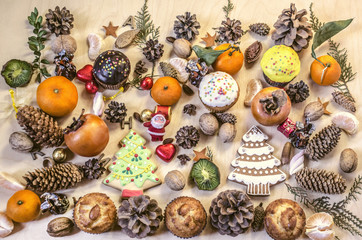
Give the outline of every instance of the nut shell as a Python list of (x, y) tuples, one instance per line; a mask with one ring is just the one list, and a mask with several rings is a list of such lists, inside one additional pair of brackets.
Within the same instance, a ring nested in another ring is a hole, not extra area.
[(177, 170), (173, 170), (173, 171), (168, 172), (164, 180), (166, 184), (171, 190), (178, 191), (182, 190), (185, 186), (186, 182), (186, 180), (184, 176), (181, 172)]
[(56, 54), (60, 53), (63, 49), (65, 50), (67, 54), (74, 54), (77, 48), (76, 40), (72, 37), (69, 35), (60, 35), (53, 40), (51, 48), (54, 53)]
[(235, 125), (234, 125), (230, 123), (225, 123), (223, 124), (222, 124), (219, 130), (219, 136), (220, 138), (224, 143), (231, 142), (233, 141), (236, 135), (236, 129)]
[(33, 141), (32, 140), (26, 133), (22, 132), (14, 132), (10, 135), (9, 140), (9, 144), (11, 145), (12, 149), (22, 152), (29, 152), (33, 149), (34, 145)]
[(188, 40), (184, 39), (180, 38), (182, 39), (176, 39), (173, 43), (173, 50), (176, 55), (181, 58), (187, 59), (191, 54), (192, 52), (192, 48), (191, 44)]
[(68, 235), (72, 232), (74, 225), (73, 221), (70, 219), (66, 217), (59, 217), (54, 219), (49, 222), (47, 228), (47, 232), (50, 236), (55, 237), (60, 237)]
[(340, 167), (342, 170), (343, 171), (347, 173), (350, 173), (356, 170), (358, 163), (358, 157), (355, 151), (350, 148), (349, 148), (342, 150), (340, 157)]
[(217, 131), (219, 127), (219, 124), (217, 118), (213, 115), (209, 113), (205, 113), (201, 115), (199, 121), (201, 131), (206, 135), (214, 135)]

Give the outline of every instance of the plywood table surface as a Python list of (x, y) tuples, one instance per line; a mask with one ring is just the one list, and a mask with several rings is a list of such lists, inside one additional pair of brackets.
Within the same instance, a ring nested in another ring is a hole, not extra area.
[[(74, 27), (70, 34), (76, 39), (78, 47), (73, 61), (79, 70), (86, 64), (92, 64), (88, 57), (87, 37), (89, 33), (97, 33), (104, 39), (102, 50), (114, 49), (115, 38), (111, 36), (105, 38), (105, 32), (102, 27), (111, 21), (114, 25), (121, 26), (128, 16), (133, 15), (142, 7), (144, 1), (138, 0), (134, 1), (116, 0), (39, 1), (1, 0), (0, 5), (0, 67), (12, 58), (21, 59), (31, 62), (34, 54), (28, 48), (27, 39), (32, 33), (32, 28), (27, 21), (27, 17), (36, 6), (42, 16), (50, 9), (66, 6), (74, 16)], [(243, 106), (247, 80), (254, 78), (263, 79), (259, 60), (250, 68), (243, 67), (235, 77), (241, 87), (238, 103), (228, 111), (238, 116), (236, 139), (231, 143), (222, 143), (217, 136), (207, 137), (202, 135), (196, 150), (209, 146), (214, 154), (214, 162), (219, 166), (221, 173), (221, 184), (215, 191), (199, 191), (190, 181), (182, 192), (172, 192), (165, 184), (146, 191), (147, 195), (157, 200), (162, 209), (174, 198), (180, 196), (191, 196), (200, 200), (208, 213), (211, 201), (219, 192), (229, 189), (246, 189), (246, 187), (226, 180), (228, 175), (233, 169), (229, 164), (236, 156), (243, 135), (252, 125), (257, 125), (270, 137), (269, 144), (275, 147), (274, 155), (279, 158), (284, 144), (287, 140), (275, 127), (266, 127), (258, 125), (252, 116), (250, 109)], [(219, 26), (224, 18), (222, 8), (227, 1), (186, 0), (182, 1), (168, 0), (149, 0), (149, 10), (156, 26), (160, 26), (161, 32), (159, 40), (165, 45), (165, 51), (161, 61), (166, 61), (173, 56), (171, 45), (164, 41), (166, 37), (173, 34), (173, 23), (177, 15), (183, 14), (187, 11), (195, 13), (201, 25), (200, 34), (192, 44), (202, 45), (201, 37), (205, 36), (207, 32), (214, 34), (213, 28)], [(357, 74), (356, 79), (348, 85), (357, 101), (357, 109), (356, 116), (361, 119), (360, 79), (362, 62), (360, 56), (362, 38), (361, 23), (362, 1), (315, 1), (314, 12), (324, 22), (354, 17), (354, 21), (349, 27), (333, 39), (349, 51), (349, 60)], [(21, 130), (13, 115), (1, 123), (0, 128), (2, 139), (0, 143), (0, 169), (9, 173), (20, 179), (27, 171), (42, 167), (41, 157), (34, 162), (30, 155), (12, 150), (7, 142), (10, 133)], [(230, 16), (241, 20), (243, 29), (247, 29), (249, 25), (258, 22), (266, 22), (271, 28), (284, 8), (289, 8), (290, 2), (285, 0), (279, 1), (257, 0), (253, 1), (234, 1), (235, 7)], [(174, 137), (179, 128), (186, 125), (198, 126), (199, 116), (207, 111), (203, 106), (197, 95), (190, 97), (183, 94), (181, 100), (173, 107), (171, 124), (166, 127), (166, 137)], [(317, 162), (306, 161), (307, 166), (340, 172), (347, 180), (348, 190), (357, 175), (362, 173), (362, 163), (355, 172), (348, 174), (341, 171), (339, 167), (339, 156), (341, 151), (348, 147), (353, 148), (361, 156), (362, 132), (352, 136), (342, 133), (340, 142), (336, 148), (322, 160)], [(319, 97), (324, 101), (330, 101), (333, 88), (316, 86), (309, 76), (309, 68), (312, 61), (309, 48), (300, 54), (301, 62), (301, 71), (295, 81), (303, 80), (311, 87), (311, 93), (306, 102), (293, 105), (290, 118), (296, 121), (301, 121), (305, 105)], [(16, 224), (15, 232), (5, 239), (51, 239), (46, 232), (47, 223), (57, 216), (45, 214), (34, 221), (23, 224)], [(129, 116), (146, 108), (153, 109), (157, 104), (150, 98), (149, 92), (132, 89), (115, 99), (126, 104)], [(120, 204), (120, 191), (103, 185), (101, 179), (79, 184), (78, 187), (62, 191), (70, 197), (79, 197), (90, 192), (103, 192), (112, 198), (118, 208)], [(72, 117), (78, 117), (83, 107), (90, 113), (92, 106), (92, 96), (87, 94), (82, 83), (74, 79), (79, 93), (79, 101), (75, 110), (68, 116), (59, 119), (60, 125), (64, 127), (70, 124)], [(251, 197), (255, 207), (262, 201), (266, 207), (269, 202), (279, 198), (293, 199), (283, 182), (271, 188), (271, 195), (267, 197)], [(118, 149), (117, 144), (129, 131), (120, 129), (119, 125), (107, 123), (110, 130), (110, 141), (104, 152), (107, 156), (112, 156)], [(189, 161), (186, 166), (181, 166), (177, 158), (170, 163), (166, 163), (154, 156), (154, 160), (158, 166), (157, 174), (163, 179), (167, 172), (176, 169), (188, 175), (192, 165)], [(65, 239), (128, 239), (127, 235), (117, 229), (100, 235), (91, 235), (77, 230)], [(265, 50), (274, 45), (269, 35), (261, 38), (249, 33), (241, 38), (240, 46), (243, 52), (252, 43), (257, 40), (261, 41)], [(140, 50), (135, 46), (122, 50), (130, 59), (133, 69), (136, 62), (141, 59), (145, 60)], [(207, 227), (197, 239), (207, 239), (212, 238), (227, 239), (232, 237), (219, 235), (208, 222)], [(146, 146), (154, 152), (158, 144), (150, 142), (150, 138), (143, 126), (135, 121), (134, 129), (148, 140)], [(245, 239), (271, 239), (265, 231), (255, 232), (250, 231), (237, 237)], [(168, 232), (162, 222), (161, 228), (150, 239), (166, 239), (177, 238)], [(14, 192), (0, 188), (0, 210), (5, 210), (7, 200)], [(197, 106), (197, 116), (189, 117), (182, 113), (183, 106), (191, 102)], [(10, 102), (9, 89), (1, 77), (0, 86), (0, 100)], [(315, 123), (317, 131), (331, 123), (331, 117), (325, 115)], [(352, 201), (348, 208), (361, 218), (362, 212), (360, 207), (361, 195), (358, 202)], [(43, 55), (52, 62), (54, 55), (50, 49), (51, 41), (47, 41)], [(336, 234), (342, 239), (358, 239), (348, 233), (336, 227)], [(310, 1), (295, 0), (297, 10), (309, 7)], [(334, 113), (344, 110), (332, 101), (327, 108)], [(70, 162), (80, 164), (84, 163), (88, 158), (73, 156)], [(326, 42), (317, 51), (317, 55), (325, 55), (329, 49)], [(344, 195), (331, 196), (332, 201), (340, 201)], [(290, 177), (286, 182), (294, 186), (296, 185), (294, 177)], [(192, 150), (180, 150), (179, 154), (185, 153), (192, 157)], [(72, 217), (72, 210), (68, 210), (63, 216)], [(117, 29), (118, 35), (130, 27)], [(49, 157), (54, 149), (44, 149)], [(319, 197), (323, 194), (310, 193), (310, 197)], [(308, 217), (313, 213), (303, 206)], [(288, 172), (288, 165), (280, 168)], [(53, 75), (54, 66), (50, 70)]]

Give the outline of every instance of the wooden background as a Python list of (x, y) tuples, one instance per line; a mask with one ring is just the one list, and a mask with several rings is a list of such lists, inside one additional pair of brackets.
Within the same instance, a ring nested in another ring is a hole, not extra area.
[[(40, 1), (0, 0), (0, 40), (1, 46), (0, 67), (12, 58), (33, 61), (33, 54), (27, 44), (27, 37), (32, 34), (32, 29), (26, 18), (36, 6), (42, 16), (50, 9), (66, 6), (74, 16), (74, 27), (70, 33), (77, 41), (78, 48), (75, 54), (74, 63), (78, 69), (91, 62), (88, 57), (87, 37), (89, 33), (98, 33), (103, 39), (106, 33), (102, 27), (110, 22), (120, 27), (129, 15), (134, 15), (143, 6), (143, 1), (110, 0)], [(241, 87), (240, 99), (230, 111), (238, 116), (237, 135), (233, 143), (222, 144), (217, 136), (210, 137), (202, 136), (196, 150), (209, 146), (213, 150), (215, 162), (221, 170), (221, 185), (215, 190), (210, 192), (200, 191), (190, 182), (182, 192), (172, 192), (165, 184), (146, 191), (148, 195), (157, 200), (163, 209), (169, 201), (178, 196), (191, 196), (200, 200), (208, 212), (211, 201), (219, 192), (229, 189), (244, 189), (246, 187), (226, 180), (227, 176), (233, 169), (229, 164), (235, 156), (243, 135), (252, 125), (257, 124), (253, 118), (249, 109), (243, 106), (246, 82), (252, 78), (262, 78), (259, 61), (250, 68), (244, 67), (235, 77)], [(201, 25), (200, 34), (193, 43), (202, 45), (201, 38), (208, 32), (214, 34), (213, 27), (218, 27), (224, 18), (222, 8), (227, 1), (186, 0), (182, 1), (158, 0), (149, 0), (149, 10), (156, 26), (161, 26), (161, 35), (159, 40), (165, 45), (165, 53), (161, 60), (166, 61), (173, 56), (170, 45), (165, 42), (165, 37), (173, 34), (173, 23), (176, 16), (188, 11), (195, 13)], [(358, 97), (361, 89), (360, 78), (360, 68), (362, 63), (359, 52), (362, 40), (361, 21), (362, 3), (356, 0), (330, 1), (315, 1), (314, 10), (321, 21), (330, 21), (354, 17), (354, 21), (349, 27), (333, 39), (338, 42), (349, 51), (349, 58), (354, 70), (359, 72), (355, 80), (348, 85), (357, 100), (357, 117), (361, 117), (361, 101)], [(20, 179), (25, 172), (42, 166), (41, 157), (34, 162), (29, 154), (16, 152), (9, 147), (8, 138), (11, 133), (21, 130), (13, 115), (1, 123), (0, 130), (3, 139), (0, 144), (0, 169), (12, 174)], [(283, 9), (290, 7), (290, 1), (283, 0), (277, 1), (256, 0), (252, 1), (234, 1), (235, 7), (230, 16), (241, 20), (243, 29), (247, 29), (251, 23), (264, 22), (272, 26)], [(173, 137), (180, 127), (191, 124), (198, 127), (198, 119), (201, 114), (207, 111), (202, 105), (197, 95), (190, 97), (183, 94), (181, 99), (172, 109), (172, 122), (166, 129), (166, 137)], [(336, 149), (319, 162), (305, 162), (308, 166), (336, 171), (346, 177), (349, 190), (354, 178), (362, 172), (361, 164), (354, 173), (346, 174), (339, 169), (339, 154), (345, 147), (352, 147), (360, 156), (362, 133), (351, 136), (342, 133), (341, 140)], [(309, 77), (309, 68), (312, 60), (309, 48), (301, 53), (301, 71), (295, 81), (304, 80), (311, 87), (311, 95), (306, 102), (294, 105), (289, 117), (295, 121), (302, 120), (303, 109), (308, 102), (315, 101), (319, 97), (324, 101), (331, 100), (332, 87), (319, 87)], [(15, 232), (6, 239), (50, 239), (46, 232), (47, 223), (56, 216), (46, 214), (31, 222), (23, 224), (16, 224)], [(149, 93), (132, 89), (116, 98), (115, 100), (126, 103), (129, 116), (146, 108), (153, 109), (156, 103), (149, 97)], [(118, 208), (120, 192), (103, 185), (100, 180), (82, 183), (76, 188), (63, 191), (69, 198), (78, 197), (90, 192), (103, 192), (110, 196)], [(83, 108), (91, 112), (92, 96), (85, 92), (83, 84), (74, 79), (79, 93), (78, 105), (71, 115), (59, 119), (60, 125), (64, 127), (70, 123), (72, 117), (77, 117)], [(104, 152), (107, 156), (112, 156), (118, 149), (117, 142), (127, 134), (127, 130), (121, 130), (119, 125), (107, 123), (111, 134), (109, 143)], [(98, 235), (90, 235), (77, 230), (66, 239), (128, 239), (117, 227), (114, 231)], [(261, 201), (266, 205), (277, 198), (293, 198), (283, 183), (271, 188), (271, 197), (252, 197), (255, 206)], [(282, 148), (287, 139), (273, 127), (260, 127), (272, 139), (268, 142), (275, 147), (274, 155), (280, 159)], [(155, 162), (159, 165), (158, 173), (162, 179), (171, 170), (178, 169), (188, 176), (192, 163), (182, 167), (176, 159), (170, 163), (165, 163), (154, 156)], [(240, 46), (243, 51), (256, 40), (261, 41), (265, 50), (274, 45), (269, 36), (260, 38), (254, 34), (247, 34), (242, 37)], [(122, 50), (130, 59), (133, 67), (143, 56), (136, 46)], [(142, 124), (135, 123), (133, 128), (148, 140), (147, 147), (154, 151), (158, 143), (149, 142), (150, 138)], [(213, 237), (224, 239), (229, 237), (219, 235), (209, 224), (198, 239), (206, 239)], [(245, 239), (270, 239), (264, 230), (256, 233), (250, 231), (238, 237)], [(196, 116), (190, 117), (182, 113), (183, 106), (188, 103), (193, 103), (198, 107)], [(0, 188), (0, 210), (5, 210), (7, 199), (14, 193)], [(166, 230), (163, 224), (152, 239), (165, 239), (176, 238)], [(2, 79), (0, 83), (1, 100), (10, 101), (8, 92), (9, 88)], [(325, 116), (315, 122), (317, 131), (331, 123), (331, 117)], [(115, 37), (109, 36), (104, 39), (102, 50), (114, 48)], [(336, 227), (336, 232), (340, 239), (357, 239), (346, 232)], [(51, 62), (54, 56), (50, 48), (51, 42), (47, 41), (46, 49), (42, 52)], [(357, 215), (362, 217), (358, 202), (352, 202), (348, 207)], [(296, 0), (296, 9), (309, 8), (310, 1)], [(340, 106), (330, 102), (328, 110), (335, 113), (343, 110)], [(74, 156), (69, 162), (83, 164), (88, 158)], [(324, 55), (328, 50), (327, 43), (317, 50), (317, 55)], [(179, 154), (185, 153), (192, 157), (192, 150), (180, 150)], [(339, 201), (345, 196), (331, 196), (332, 200)], [(72, 217), (72, 210), (68, 210), (63, 216)], [(295, 180), (292, 176), (287, 182), (295, 186)], [(118, 35), (130, 27), (117, 29)], [(49, 157), (54, 149), (44, 149)], [(319, 197), (323, 194), (310, 193), (310, 197)], [(304, 207), (307, 217), (313, 213)], [(288, 166), (283, 166), (283, 170), (288, 171)]]

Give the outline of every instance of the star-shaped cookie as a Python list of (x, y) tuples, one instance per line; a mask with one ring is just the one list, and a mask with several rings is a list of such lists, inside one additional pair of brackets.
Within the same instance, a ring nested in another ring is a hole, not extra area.
[(105, 26), (102, 27), (106, 30), (106, 37), (110, 35), (115, 36), (113, 37), (117, 38), (116, 30), (117, 30), (119, 26), (113, 26), (111, 21), (110, 23), (109, 21), (109, 25), (107, 27)]

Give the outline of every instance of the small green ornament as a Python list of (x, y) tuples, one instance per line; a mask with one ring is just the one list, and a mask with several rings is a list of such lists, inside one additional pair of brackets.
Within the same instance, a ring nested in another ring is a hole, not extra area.
[(203, 61), (209, 66), (217, 59), (217, 57), (226, 51), (230, 49), (229, 48), (224, 50), (214, 50), (211, 48), (204, 48), (200, 46), (196, 45), (192, 47), (192, 48), (196, 54), (198, 58), (199, 58)]

